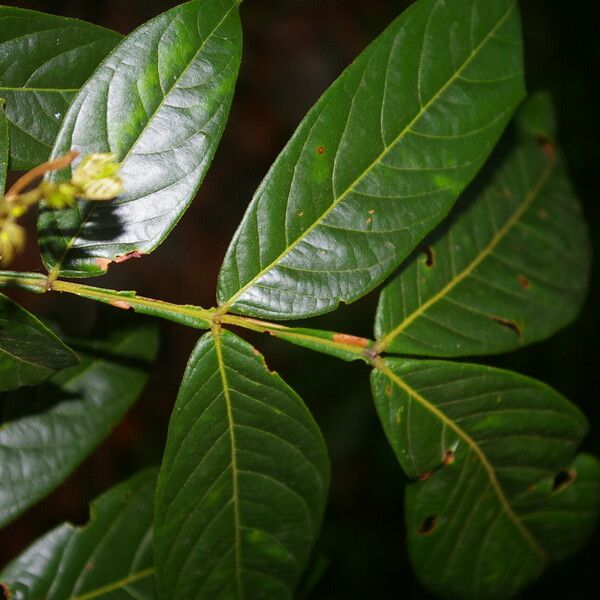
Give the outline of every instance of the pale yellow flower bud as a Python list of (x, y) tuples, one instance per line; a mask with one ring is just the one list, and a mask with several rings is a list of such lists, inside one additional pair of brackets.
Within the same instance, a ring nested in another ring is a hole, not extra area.
[(87, 156), (73, 172), (71, 183), (81, 190), (80, 196), (88, 200), (109, 200), (118, 196), (123, 191), (123, 181), (117, 175), (120, 168), (121, 164), (117, 162), (117, 158), (115, 154), (107, 153), (95, 153)]

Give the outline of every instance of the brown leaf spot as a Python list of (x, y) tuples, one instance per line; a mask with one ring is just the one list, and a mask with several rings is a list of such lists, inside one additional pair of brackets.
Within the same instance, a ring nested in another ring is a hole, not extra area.
[(107, 271), (109, 266), (113, 261), (111, 259), (103, 258), (97, 258), (95, 261), (97, 266), (103, 271)]
[(550, 160), (554, 160), (555, 156), (555, 148), (554, 144), (550, 142), (545, 142), (547, 143), (542, 144), (542, 149), (543, 151)]
[(324, 147), (322, 146), (318, 146), (317, 148), (317, 152), (319, 155), (323, 155), (325, 152), (326, 151)]
[(432, 475), (433, 474), (432, 471), (426, 471), (418, 477), (419, 481), (425, 481), (429, 479)]
[(491, 320), (504, 327), (511, 330), (520, 338), (522, 338), (522, 331), (518, 324), (513, 321), (501, 317), (495, 316), (490, 316)]
[(511, 199), (513, 196), (513, 194), (511, 190), (507, 188), (504, 188), (502, 191), (501, 196), (502, 196), (507, 199)]
[(256, 348), (252, 348), (252, 351), (254, 355), (260, 357), (261, 355), (260, 350), (259, 352)]
[(144, 254), (136, 250), (137, 251), (132, 251), (126, 254), (118, 256), (114, 259), (114, 262), (118, 264), (127, 261), (127, 260), (140, 258), (145, 255)]
[(125, 310), (129, 310), (132, 308), (130, 304), (124, 301), (120, 300), (114, 300), (110, 302), (110, 305), (116, 308), (117, 308)]
[(528, 278), (521, 274), (518, 277), (518, 282), (520, 286), (524, 289), (528, 289), (532, 286)]
[(430, 515), (425, 518), (418, 530), (418, 533), (422, 535), (427, 535), (432, 533), (435, 529), (437, 525), (437, 515)]
[(366, 224), (371, 224), (373, 220), (370, 216), (369, 218), (366, 219)]
[(0, 582), (0, 598), (3, 600), (9, 600), (13, 597), (11, 591), (6, 584)]
[(435, 253), (433, 249), (429, 246), (424, 246), (423, 251), (426, 257), (424, 265), (428, 267), (428, 268), (432, 268), (435, 264)]
[(333, 341), (339, 343), (347, 345), (360, 347), (363, 348), (367, 347), (369, 343), (368, 339), (346, 334), (338, 333), (333, 335)]
[(450, 449), (445, 452), (443, 460), (443, 464), (445, 465), (449, 465), (453, 463), (455, 459), (455, 452), (451, 449)]
[(392, 391), (393, 391), (391, 386), (386, 386), (385, 390), (385, 394), (386, 396), (391, 397), (392, 395)]
[(573, 470), (560, 470), (556, 475), (553, 480), (552, 491), (555, 492), (560, 491), (564, 489), (573, 482), (576, 478), (576, 472)]
[(374, 209), (370, 209), (368, 212), (368, 214), (372, 215), (375, 214), (376, 211)]

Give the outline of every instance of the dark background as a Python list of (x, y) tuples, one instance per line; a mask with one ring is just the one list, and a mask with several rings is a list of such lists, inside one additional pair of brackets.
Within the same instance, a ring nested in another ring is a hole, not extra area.
[[(306, 111), (338, 74), (410, 1), (406, 0), (248, 0), (241, 6), (246, 46), (237, 91), (225, 136), (199, 196), (167, 242), (150, 257), (112, 267), (112, 273), (95, 284), (122, 289), (135, 289), (145, 295), (177, 302), (212, 306), (218, 269), (228, 243), (257, 184)], [(365, 365), (349, 365), (259, 336), (247, 336), (265, 352), (271, 367), (277, 369), (307, 402), (325, 433), (332, 461), (332, 488), (322, 535), (317, 548), (317, 562), (327, 568), (311, 598), (429, 598), (411, 572), (406, 554), (403, 527), (403, 476), (381, 432), (372, 404)], [(585, 2), (568, 3), (557, 0), (522, 0), (526, 52), (526, 66), (529, 90), (550, 89), (558, 106), (561, 142), (597, 248), (598, 203), (594, 200), (598, 161), (596, 76), (599, 64), (597, 27)], [(162, 321), (162, 350), (145, 395), (113, 434), (58, 491), (0, 533), (0, 564), (8, 560), (43, 532), (66, 519), (83, 524), (86, 520), (89, 500), (139, 468), (160, 461), (168, 419), (182, 373), (199, 332)], [(590, 419), (592, 430), (584, 449), (600, 454), (599, 366), (596, 353), (599, 297), (598, 267), (594, 262), (591, 292), (580, 320), (549, 341), (510, 355), (494, 357), (487, 362), (545, 380), (580, 406)], [(178, 3), (172, 0), (24, 0), (4, 3), (82, 18), (124, 33)], [(598, 530), (591, 545), (572, 559), (553, 568), (540, 583), (525, 592), (524, 599), (572, 593), (579, 598), (596, 598), (600, 560)], [(25, 306), (43, 314), (61, 315), (65, 323), (91, 325), (106, 309), (82, 300), (47, 295), (43, 297), (18, 296)], [(320, 321), (327, 327), (369, 336), (376, 299), (374, 294)], [(18, 269), (40, 269), (33, 247), (14, 267)]]

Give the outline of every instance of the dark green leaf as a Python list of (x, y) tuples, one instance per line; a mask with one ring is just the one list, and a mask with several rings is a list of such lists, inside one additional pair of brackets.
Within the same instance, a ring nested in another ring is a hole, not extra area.
[(519, 112), (520, 134), (510, 131), (488, 165), (457, 205), (447, 224), (434, 233), (382, 293), (375, 327), (379, 350), (434, 356), (455, 356), (506, 351), (548, 337), (576, 317), (587, 291), (590, 260), (587, 230), (580, 207), (555, 146), (548, 136), (553, 129), (549, 99), (536, 95)]
[(37, 541), (2, 571), (0, 581), (16, 600), (87, 600), (96, 599), (125, 600), (138, 599), (151, 600), (156, 597), (153, 578), (152, 539), (153, 495), (156, 483), (157, 472), (153, 469), (141, 473), (113, 488), (91, 503), (91, 521), (81, 529), (67, 523), (56, 528)]
[(334, 309), (340, 301), (352, 302), (372, 289), (397, 267), (421, 238), (442, 219), (489, 154), (524, 93), (520, 23), (515, 0), (456, 0), (449, 2), (418, 0), (360, 55), (311, 110), (260, 186), (228, 251), (219, 279), (218, 299), (224, 308), (250, 315), (288, 319), (324, 313)]
[(29, 169), (47, 160), (63, 118), (71, 101), (80, 87), (89, 77), (98, 65), (122, 38), (120, 34), (79, 20), (61, 17), (13, 7), (0, 6), (0, 98), (6, 101), (5, 108), (10, 125), (11, 143), (11, 167), (15, 169)]
[[(76, 97), (65, 119), (53, 151), (55, 158), (74, 148), (84, 155), (94, 152), (114, 152), (124, 163), (121, 173), (126, 191), (112, 202), (81, 203), (71, 210), (42, 212), (39, 224), (41, 246), (46, 267), (67, 276), (78, 277), (103, 274), (112, 259), (131, 253), (149, 253), (159, 245), (175, 225), (192, 200), (214, 155), (228, 116), (241, 56), (241, 31), (237, 6), (241, 0), (195, 0), (178, 6), (143, 25), (124, 40), (101, 65)], [(60, 180), (70, 178), (70, 168), (53, 176)]]
[(30, 313), (2, 294), (0, 294), (0, 392), (16, 389), (22, 386), (39, 384), (55, 372), (77, 364), (77, 357), (55, 334)]
[(600, 497), (600, 466), (592, 456), (573, 456), (587, 430), (586, 420), (579, 410), (556, 392), (541, 383), (516, 374), (487, 367), (446, 362), (388, 359), (372, 377), (374, 398), (384, 429), (401, 465), (410, 477), (420, 479), (409, 485), (406, 503), (410, 555), (417, 573), (428, 587), (444, 598), (503, 598), (513, 596), (524, 586), (537, 578), (549, 561), (563, 557), (584, 544), (596, 519)]
[(117, 328), (87, 344), (87, 348), (80, 352), (81, 362), (79, 366), (61, 371), (40, 387), (28, 389), (28, 395), (0, 397), (0, 525), (12, 520), (62, 482), (116, 425), (139, 396), (146, 381), (148, 364), (155, 356), (157, 348), (157, 336), (154, 328), (146, 325)]
[(199, 342), (190, 360), (171, 420), (168, 441), (157, 490), (155, 533), (155, 551), (159, 597), (165, 599), (264, 598), (281, 600), (292, 596), (319, 530), (328, 487), (329, 469), (325, 446), (319, 430), (302, 401), (277, 374), (269, 372), (261, 356), (249, 344), (224, 330), (221, 334), (206, 334)]
[(0, 98), (0, 197), (2, 197), (5, 191), (6, 180), (6, 176), (8, 168), (9, 138), (8, 137), (8, 123), (3, 108), (4, 104)]

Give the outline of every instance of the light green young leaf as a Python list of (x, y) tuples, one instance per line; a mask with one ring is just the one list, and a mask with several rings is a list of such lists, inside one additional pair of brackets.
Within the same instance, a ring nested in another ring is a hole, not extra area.
[(33, 315), (4, 295), (0, 293), (0, 392), (16, 389), (20, 387), (37, 385), (58, 371), (77, 364), (79, 358), (57, 336)]
[(155, 328), (145, 325), (113, 328), (106, 333), (107, 325), (103, 323), (104, 335), (95, 339), (79, 352), (81, 362), (78, 366), (60, 371), (42, 386), (10, 395), (0, 396), (0, 525), (10, 522), (60, 484), (109, 433), (122, 418), (141, 393), (147, 379), (147, 369), (157, 352), (157, 337)]
[(184, 598), (191, 600), (222, 598), (260, 598), (281, 600), (292, 597), (320, 527), (329, 481), (329, 469), (326, 450), (320, 431), (302, 401), (278, 375), (268, 370), (262, 357), (248, 344), (233, 334), (225, 331), (203, 336), (190, 359), (170, 423), (168, 440), (157, 489), (155, 528), (155, 554), (157, 584), (160, 599)]
[[(39, 237), (45, 264), (48, 269), (65, 276), (79, 277), (101, 275), (113, 259), (131, 253), (150, 253), (162, 242), (189, 206), (211, 162), (227, 120), (241, 57), (241, 31), (238, 10), (239, 0), (193, 0), (176, 7), (146, 23), (131, 34), (111, 53), (77, 95), (63, 123), (52, 154), (55, 158), (74, 148), (83, 156), (98, 152), (114, 153), (123, 164), (119, 174), (124, 182), (124, 191), (115, 201), (88, 203), (83, 201), (70, 210), (42, 212), (39, 222)], [(70, 168), (51, 176), (57, 181), (70, 179)]]
[(383, 427), (402, 467), (415, 482), (408, 486), (406, 509), (410, 555), (417, 574), (429, 589), (441, 597), (464, 598), (510, 598), (539, 576), (550, 561), (562, 558), (585, 544), (597, 517), (600, 498), (600, 465), (596, 459), (585, 455), (573, 456), (587, 431), (587, 421), (576, 407), (546, 385), (514, 373), (481, 366), (437, 361), (388, 359), (372, 376), (373, 394)]
[(520, 23), (516, 0), (456, 0), (449, 2), (418, 0), (364, 51), (310, 111), (261, 184), (228, 251), (219, 279), (218, 300), (224, 309), (256, 316), (286, 319), (311, 316), (333, 310), (341, 302), (352, 302), (375, 287), (400, 264), (423, 236), (441, 220), (486, 159), (524, 93)]
[(579, 204), (552, 138), (554, 127), (551, 102), (546, 95), (536, 95), (526, 102), (517, 115), (520, 131), (510, 130), (485, 169), (456, 206), (448, 221), (424, 243), (424, 248), (415, 255), (381, 294), (375, 329), (379, 350), (433, 356), (459, 356), (507, 351), (548, 337), (577, 316), (587, 289), (590, 262), (588, 235)]
[(10, 145), (11, 167), (15, 169), (30, 169), (47, 160), (63, 118), (74, 96), (98, 65), (122, 38), (120, 34), (76, 19), (66, 18), (8, 6), (0, 6), (0, 100), (6, 100), (5, 108), (10, 126)]
[(154, 469), (141, 473), (113, 488), (92, 502), (90, 510), (91, 522), (80, 528), (67, 523), (56, 528), (35, 542), (0, 573), (0, 582), (15, 600), (126, 600), (137, 599), (152, 600), (156, 597), (153, 576), (152, 541), (153, 496), (158, 472)]

